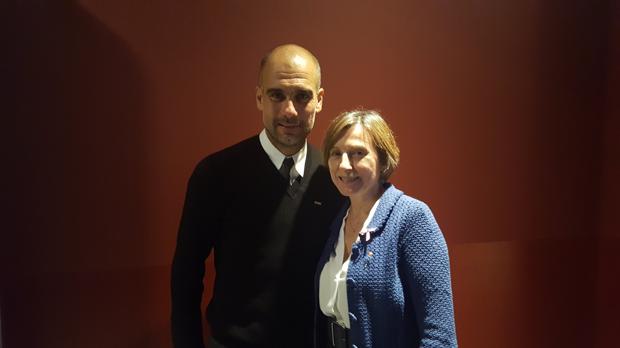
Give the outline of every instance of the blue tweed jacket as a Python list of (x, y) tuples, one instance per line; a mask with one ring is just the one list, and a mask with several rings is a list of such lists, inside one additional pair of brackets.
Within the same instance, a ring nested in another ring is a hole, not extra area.
[[(347, 279), (347, 289), (350, 323), (350, 342), (353, 347), (364, 348), (415, 347), (457, 347), (452, 298), (448, 252), (444, 238), (429, 208), (423, 202), (407, 196), (390, 184), (386, 184), (387, 188), (368, 227), (376, 229), (367, 241), (363, 238), (353, 245)], [(315, 290), (318, 310), (318, 281), (321, 270), (335, 249), (341, 224), (347, 208), (346, 206), (332, 224), (330, 236), (319, 261), (315, 278)]]

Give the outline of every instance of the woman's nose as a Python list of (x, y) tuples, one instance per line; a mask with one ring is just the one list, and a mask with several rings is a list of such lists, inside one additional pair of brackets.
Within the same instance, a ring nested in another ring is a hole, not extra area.
[(352, 169), (352, 166), (347, 154), (343, 152), (340, 163), (340, 167), (347, 170), (350, 169)]

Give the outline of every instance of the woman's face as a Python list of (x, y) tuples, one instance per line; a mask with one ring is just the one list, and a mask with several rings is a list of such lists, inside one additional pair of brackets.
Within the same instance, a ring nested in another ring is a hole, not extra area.
[(380, 166), (377, 152), (369, 136), (361, 125), (357, 124), (350, 127), (344, 134), (335, 144), (329, 153), (328, 163), (331, 179), (342, 195), (349, 197), (356, 200), (374, 200), (378, 197), (380, 189)]

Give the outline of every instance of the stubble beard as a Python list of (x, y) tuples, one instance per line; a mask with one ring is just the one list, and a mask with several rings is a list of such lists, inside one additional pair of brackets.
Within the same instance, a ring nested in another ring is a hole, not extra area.
[[(304, 144), (309, 132), (308, 128), (304, 128), (304, 131), (298, 135), (290, 135), (282, 133), (274, 132), (267, 130), (267, 133), (274, 146), (282, 152), (286, 154), (293, 154), (297, 152)], [(275, 127), (278, 127), (276, 123)]]

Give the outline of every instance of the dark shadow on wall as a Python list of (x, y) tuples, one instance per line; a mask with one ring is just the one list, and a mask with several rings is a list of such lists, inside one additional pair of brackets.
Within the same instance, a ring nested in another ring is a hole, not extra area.
[(527, 323), (531, 327), (520, 346), (530, 346), (535, 342), (543, 346), (573, 347), (592, 346), (597, 339), (596, 305), (597, 288), (597, 244), (600, 239), (600, 214), (602, 195), (598, 188), (603, 169), (604, 139), (607, 115), (606, 96), (610, 67), (609, 63), (612, 19), (609, 1), (552, 1), (543, 3), (542, 12), (549, 19), (540, 34), (545, 45), (539, 49), (548, 53), (539, 56), (538, 87), (541, 93), (537, 105), (540, 114), (536, 123), (539, 127), (536, 150), (539, 163), (531, 163), (535, 170), (532, 176), (536, 192), (546, 199), (534, 200), (530, 205), (535, 211), (544, 212), (544, 220), (536, 221), (551, 237), (528, 245), (519, 258), (524, 266), (518, 274), (520, 279), (519, 299), (532, 308), (540, 308), (535, 314), (522, 317), (518, 322)]
[(137, 314), (115, 314), (115, 308), (125, 305), (122, 298), (110, 298), (109, 292), (122, 294), (132, 283), (111, 285), (108, 278), (100, 276), (98, 271), (135, 266), (145, 257), (141, 242), (147, 235), (145, 217), (145, 194), (146, 155), (144, 125), (146, 121), (144, 92), (145, 82), (139, 65), (127, 44), (74, 1), (10, 0), (0, 5), (3, 55), (1, 62), (2, 75), (6, 77), (8, 102), (2, 107), (4, 130), (0, 149), (6, 167), (1, 175), (7, 193), (2, 201), (8, 218), (4, 220), (0, 252), (2, 329), (3, 347), (55, 347), (122, 346), (116, 341), (124, 335), (113, 331)]

